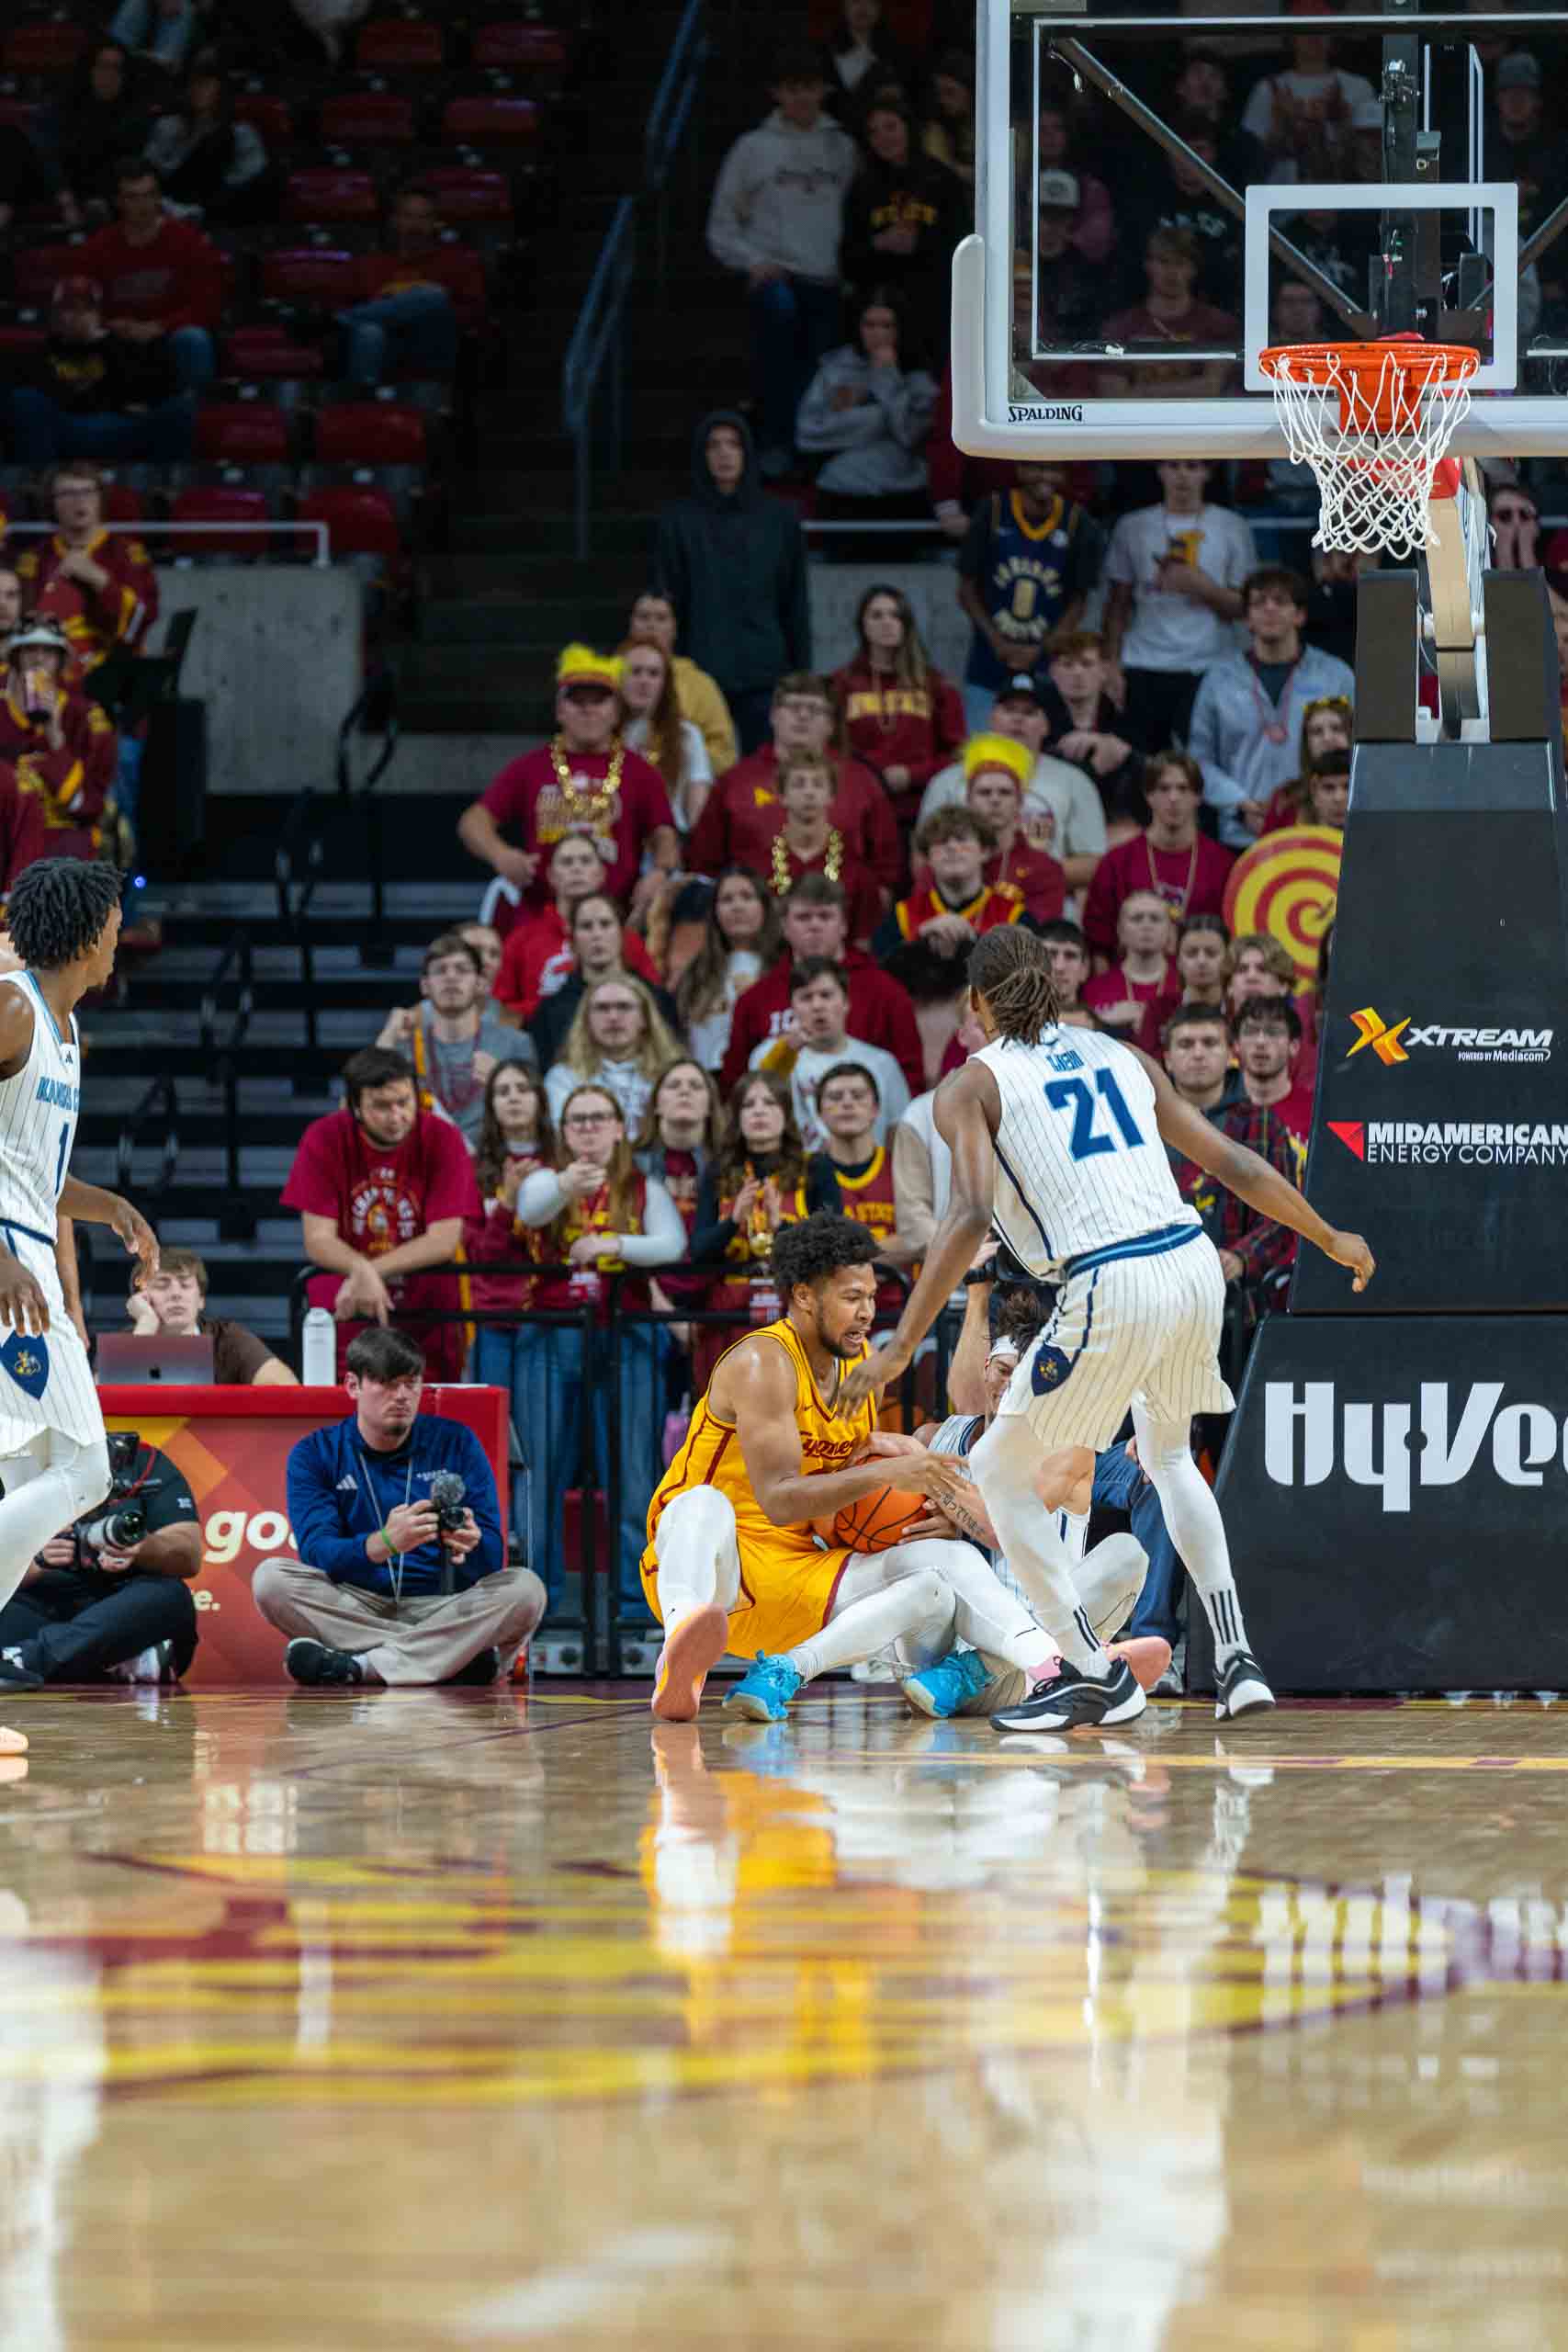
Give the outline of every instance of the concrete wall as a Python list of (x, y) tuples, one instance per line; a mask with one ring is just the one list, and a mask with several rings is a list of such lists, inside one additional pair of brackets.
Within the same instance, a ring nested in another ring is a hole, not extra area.
[(351, 569), (233, 566), (158, 567), (162, 615), (152, 637), (152, 650), (160, 650), (166, 616), (191, 608), (199, 615), (182, 674), (181, 692), (206, 701), (210, 790), (214, 794), (271, 792), (290, 796), (308, 782), (324, 789), (333, 785), (337, 729), (360, 688), (362, 585)]
[(853, 618), (861, 597), (878, 583), (897, 587), (907, 596), (917, 616), (923, 640), (936, 666), (955, 681), (961, 680), (970, 641), (970, 625), (957, 606), (957, 570), (953, 562), (908, 562), (839, 563), (815, 560), (810, 568), (810, 595), (814, 650), (818, 669), (829, 673), (852, 658), (857, 643)]
[[(158, 650), (167, 616), (189, 608), (199, 614), (182, 678), (182, 691), (207, 701), (210, 789), (214, 794), (274, 792), (289, 797), (308, 781), (325, 790), (334, 783), (337, 728), (360, 688), (362, 587), (350, 569), (255, 568), (236, 564), (195, 568), (160, 567), (161, 617), (151, 642)], [(956, 605), (956, 571), (950, 562), (833, 563), (816, 560), (809, 574), (816, 663), (826, 673), (849, 660), (855, 642), (853, 613), (866, 589), (882, 582), (908, 594), (934, 662), (952, 677), (961, 677), (970, 632)], [(532, 746), (525, 736), (405, 736), (384, 786), (389, 793), (446, 791), (465, 800), (479, 795), (505, 761)]]

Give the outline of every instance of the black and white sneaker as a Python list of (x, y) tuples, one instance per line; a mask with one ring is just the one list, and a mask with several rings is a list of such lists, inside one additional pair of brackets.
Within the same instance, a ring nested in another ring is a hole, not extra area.
[(1035, 1684), (1030, 1695), (1019, 1704), (993, 1713), (990, 1719), (998, 1731), (1062, 1731), (1080, 1727), (1100, 1727), (1128, 1723), (1145, 1713), (1145, 1695), (1124, 1660), (1114, 1660), (1109, 1679), (1089, 1678), (1064, 1660), (1054, 1679)]
[(0, 1651), (0, 1688), (9, 1691), (29, 1690), (43, 1688), (44, 1677), (27, 1668), (23, 1663), (20, 1646)]
[(284, 1667), (294, 1680), (309, 1687), (363, 1685), (367, 1678), (358, 1656), (306, 1637), (298, 1637), (288, 1642), (284, 1654)]
[(1244, 1650), (1234, 1652), (1218, 1670), (1215, 1719), (1233, 1720), (1256, 1712), (1272, 1710), (1277, 1702), (1255, 1659)]

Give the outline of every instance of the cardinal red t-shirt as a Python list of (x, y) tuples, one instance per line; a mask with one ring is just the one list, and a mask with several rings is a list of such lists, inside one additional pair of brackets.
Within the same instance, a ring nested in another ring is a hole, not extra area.
[(1162, 1030), (1166, 1022), (1181, 1001), (1181, 984), (1172, 963), (1168, 960), (1165, 978), (1147, 982), (1134, 981), (1119, 966), (1089, 980), (1080, 990), (1079, 1001), (1086, 1010), (1102, 1013), (1107, 1007), (1131, 1001), (1145, 1008), (1136, 1030), (1114, 1032), (1124, 1041), (1130, 1041), (1156, 1059), (1163, 1059)]
[[(460, 1131), (448, 1120), (422, 1112), (404, 1143), (390, 1150), (375, 1144), (346, 1108), (312, 1122), (301, 1137), (282, 1198), (283, 1206), (334, 1219), (340, 1238), (372, 1261), (413, 1238), (441, 1219), (476, 1217), (482, 1214), (472, 1162)], [(426, 1351), (429, 1378), (459, 1378), (465, 1352), (464, 1329), (457, 1323), (413, 1322), (408, 1332)], [(455, 1308), (460, 1304), (457, 1280), (448, 1274), (415, 1272), (389, 1279), (394, 1312), (419, 1307)], [(331, 1309), (344, 1277), (322, 1272), (308, 1285), (310, 1304)], [(339, 1324), (339, 1374), (347, 1343), (364, 1325)]]
[(558, 782), (550, 746), (545, 745), (509, 763), (494, 776), (481, 801), (502, 831), (525, 851), (540, 855), (539, 872), (523, 898), (530, 912), (551, 903), (546, 868), (549, 850), (567, 834), (582, 833), (595, 842), (607, 865), (605, 890), (624, 905), (637, 879), (643, 849), (652, 832), (675, 821), (660, 773), (637, 752), (621, 747), (618, 787), (612, 793), (606, 789), (612, 754), (563, 752), (569, 788)]
[[(492, 985), (492, 995), (525, 1023), (531, 1020), (544, 999), (557, 991), (577, 968), (565, 922), (553, 901), (540, 912), (517, 922), (506, 935), (502, 962)], [(622, 929), (622, 962), (626, 969), (656, 988), (662, 985), (661, 976), (639, 937), (628, 929)]]

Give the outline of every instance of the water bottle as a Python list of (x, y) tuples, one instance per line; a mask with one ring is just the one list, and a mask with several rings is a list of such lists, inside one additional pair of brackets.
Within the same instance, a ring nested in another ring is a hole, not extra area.
[(308, 1311), (304, 1319), (302, 1343), (302, 1382), (307, 1387), (337, 1385), (336, 1361), (336, 1331), (333, 1317), (325, 1309), (316, 1306)]

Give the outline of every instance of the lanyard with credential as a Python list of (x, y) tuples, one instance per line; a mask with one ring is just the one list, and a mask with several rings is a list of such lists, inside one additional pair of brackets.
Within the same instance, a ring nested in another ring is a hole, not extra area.
[[(405, 1555), (401, 1553), (392, 1554), (389, 1550), (388, 1564), (390, 1575), (394, 1605), (400, 1605)], [(380, 1518), (378, 1508), (377, 1493), (362, 1452), (358, 1455), (376, 1526), (374, 1532), (380, 1532), (385, 1523)], [(406, 1476), (403, 1507), (407, 1507), (412, 1497), (412, 1447)]]

